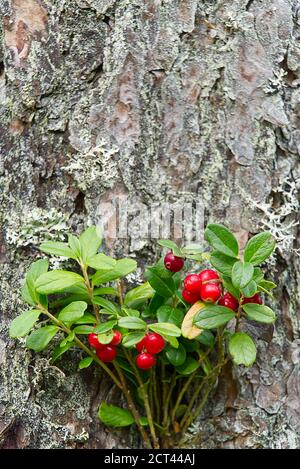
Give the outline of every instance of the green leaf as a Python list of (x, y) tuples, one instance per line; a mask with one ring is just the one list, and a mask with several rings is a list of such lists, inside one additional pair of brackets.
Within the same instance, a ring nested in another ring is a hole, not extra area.
[(217, 328), (226, 324), (235, 317), (235, 313), (230, 309), (226, 307), (218, 305), (207, 305), (197, 313), (194, 320), (194, 324), (201, 329), (213, 329)]
[(167, 335), (168, 334), (163, 334), (164, 339), (174, 348), (177, 349), (179, 347), (179, 343), (176, 337)]
[(24, 302), (32, 306), (35, 306), (36, 302), (33, 300), (31, 296), (27, 285), (26, 283), (26, 281), (21, 289), (21, 296)]
[(210, 257), (210, 262), (212, 265), (214, 267), (221, 273), (227, 276), (231, 276), (232, 272), (232, 268), (236, 261), (233, 257), (230, 257), (218, 251), (213, 251)]
[(209, 331), (211, 330), (203, 330), (200, 335), (199, 335), (196, 337), (195, 338), (196, 341), (206, 346), (211, 348), (213, 347), (215, 342), (215, 338), (213, 334)]
[(75, 333), (74, 330), (70, 332), (64, 340), (60, 343), (60, 347), (64, 347), (68, 342), (73, 342), (75, 337)]
[(94, 327), (87, 325), (79, 325), (81, 326), (77, 326), (73, 329), (75, 333), (76, 334), (80, 334), (87, 335), (94, 332)]
[(276, 319), (276, 315), (272, 309), (264, 305), (255, 304), (249, 303), (243, 305), (243, 310), (244, 310), (246, 314), (248, 319), (257, 321), (263, 323), (269, 324), (273, 323)]
[(256, 347), (251, 337), (246, 334), (247, 333), (241, 332), (237, 332), (230, 337), (229, 344), (229, 351), (232, 356), (234, 361), (237, 365), (241, 364), (247, 366), (251, 366), (254, 362), (256, 358)]
[(48, 344), (56, 334), (59, 328), (58, 327), (53, 325), (49, 325), (41, 328), (33, 332), (28, 336), (26, 341), (26, 345), (29, 349), (33, 349), (34, 351), (39, 352), (43, 350)]
[(234, 286), (235, 287), (240, 289), (245, 287), (251, 280), (253, 276), (254, 270), (254, 269), (253, 265), (249, 263), (245, 263), (238, 261), (234, 264), (232, 271), (232, 282)]
[(177, 256), (182, 257), (183, 255), (181, 250), (177, 245), (176, 243), (170, 240), (160, 240), (159, 239), (158, 244), (171, 250), (175, 256)]
[(240, 292), (239, 289), (234, 287), (232, 283), (231, 278), (223, 276), (222, 278), (223, 284), (226, 290), (238, 300), (239, 300), (240, 296)]
[(86, 262), (88, 266), (94, 269), (104, 271), (113, 269), (116, 266), (117, 262), (116, 260), (102, 253), (99, 253), (87, 258)]
[(126, 409), (123, 409), (113, 405), (109, 405), (104, 402), (102, 402), (99, 408), (98, 416), (102, 423), (108, 426), (113, 427), (122, 427), (129, 426), (134, 423), (134, 419), (130, 411)]
[(81, 318), (84, 314), (84, 313), (88, 306), (86, 302), (80, 301), (74, 301), (76, 302), (72, 302), (68, 305), (59, 313), (58, 318), (60, 320), (64, 322), (74, 322)]
[(145, 330), (147, 326), (146, 322), (139, 318), (138, 318), (130, 316), (128, 317), (123, 317), (118, 320), (118, 325), (127, 329), (132, 329)]
[(74, 320), (74, 324), (94, 324), (96, 323), (96, 319), (94, 315), (90, 313), (85, 313), (84, 315), (75, 321)]
[(152, 298), (155, 292), (155, 291), (148, 282), (145, 283), (127, 292), (124, 298), (124, 305), (129, 307), (131, 308), (135, 308), (140, 306), (146, 301), (150, 298)]
[(258, 265), (267, 259), (273, 251), (275, 247), (276, 243), (272, 235), (268, 232), (264, 232), (256, 235), (249, 240), (246, 246), (244, 253), (244, 259), (246, 262), (250, 262), (254, 265)]
[(129, 308), (122, 307), (122, 313), (124, 313), (124, 315), (129, 316), (136, 317), (140, 317), (140, 312), (137, 310)]
[(63, 257), (74, 259), (76, 259), (76, 255), (72, 250), (67, 243), (61, 242), (50, 241), (46, 241), (41, 244), (39, 249), (44, 252), (50, 254)]
[(176, 367), (177, 372), (182, 375), (189, 375), (198, 369), (200, 365), (199, 365), (198, 361), (193, 358), (189, 356), (185, 359), (187, 360), (181, 365), (182, 366)]
[(261, 289), (269, 291), (271, 290), (277, 287), (277, 286), (274, 282), (265, 280), (264, 279), (259, 282), (258, 287), (263, 288)]
[(122, 345), (126, 347), (131, 347), (135, 345), (143, 339), (145, 335), (145, 332), (133, 332), (124, 336), (122, 341)]
[(124, 277), (135, 270), (136, 270), (137, 264), (133, 259), (129, 259), (125, 258), (126, 259), (121, 259), (116, 261), (116, 266), (112, 270), (108, 271), (103, 271), (99, 270), (92, 276), (92, 280), (94, 285), (98, 285), (104, 283)]
[(245, 287), (241, 289), (242, 292), (244, 296), (248, 298), (253, 296), (257, 291), (257, 285), (255, 281), (253, 280), (251, 280)]
[(77, 259), (81, 258), (81, 246), (78, 238), (75, 236), (71, 234), (69, 234), (68, 238), (68, 242), (70, 247), (74, 254)]
[(186, 358), (186, 351), (182, 344), (179, 344), (179, 345), (177, 349), (169, 346), (167, 346), (165, 350), (166, 356), (169, 361), (173, 366), (177, 367), (181, 365), (185, 362)]
[(201, 254), (202, 256), (203, 250), (203, 246), (199, 244), (191, 244), (186, 246), (181, 249), (182, 253), (189, 255), (196, 254)]
[(95, 296), (100, 295), (109, 295), (118, 296), (118, 293), (116, 289), (112, 287), (101, 287), (99, 288), (95, 288), (93, 292), (94, 297)]
[(182, 321), (184, 317), (184, 313), (181, 309), (174, 308), (168, 305), (162, 305), (157, 311), (157, 316), (158, 322), (162, 322), (174, 324), (179, 327), (181, 326)]
[(80, 235), (79, 240), (81, 247), (81, 255), (84, 262), (86, 263), (88, 259), (89, 259), (96, 254), (102, 242), (102, 234), (101, 229), (97, 226), (90, 226)]
[(209, 224), (205, 230), (204, 235), (205, 240), (216, 250), (230, 257), (237, 258), (239, 251), (238, 243), (234, 235), (224, 226), (220, 224)]
[(160, 322), (161, 323), (150, 324), (148, 325), (149, 329), (162, 335), (172, 336), (176, 337), (180, 337), (181, 335), (181, 331), (178, 327), (173, 324), (166, 323)]
[(116, 315), (119, 314), (120, 310), (118, 306), (114, 303), (108, 300), (101, 297), (96, 297), (93, 297), (92, 301), (93, 303), (94, 304), (102, 306), (105, 310), (112, 314)]
[(262, 280), (263, 280), (264, 275), (261, 269), (262, 268), (256, 267), (255, 266), (253, 276), (253, 280), (257, 283), (258, 283)]
[(39, 276), (35, 283), (36, 290), (40, 293), (48, 294), (58, 292), (77, 284), (83, 283), (84, 281), (83, 277), (76, 273), (62, 270), (55, 270), (43, 274)]
[(35, 304), (40, 302), (41, 297), (42, 296), (37, 293), (35, 284), (38, 278), (44, 274), (48, 271), (49, 264), (48, 259), (41, 259), (32, 263), (28, 272), (26, 276), (26, 281), (27, 291), (32, 300), (33, 303)]
[(91, 357), (86, 357), (82, 359), (79, 363), (78, 367), (79, 369), (83, 369), (88, 367), (92, 364), (93, 360), (93, 358)]
[(109, 331), (117, 324), (117, 320), (112, 320), (98, 324), (95, 329), (95, 333), (101, 334)]
[(111, 331), (109, 331), (104, 333), (98, 334), (98, 339), (101, 344), (108, 344), (112, 341), (114, 333)]
[(60, 343), (56, 348), (55, 348), (52, 354), (51, 361), (53, 363), (68, 350), (73, 346), (74, 346), (74, 343), (72, 342), (66, 342), (62, 347)]
[(158, 275), (157, 270), (155, 267), (151, 267), (146, 270), (145, 275), (147, 279), (152, 287), (158, 294), (159, 295), (163, 297), (168, 298), (174, 295), (176, 289), (174, 281), (172, 277), (167, 278), (163, 278)]
[(41, 311), (34, 309), (33, 310), (27, 311), (16, 317), (12, 322), (10, 326), (9, 333), (10, 337), (13, 338), (23, 337), (23, 336), (27, 335), (37, 321), (41, 312)]

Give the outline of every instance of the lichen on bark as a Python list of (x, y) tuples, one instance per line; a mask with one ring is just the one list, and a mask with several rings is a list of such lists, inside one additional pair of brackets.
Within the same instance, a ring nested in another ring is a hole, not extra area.
[[(192, 195), (205, 205), (205, 219), (226, 223), (244, 243), (248, 236), (263, 228), (271, 229), (282, 243), (267, 269), (279, 282), (273, 303), (278, 319), (274, 330), (254, 327), (252, 331), (259, 345), (258, 362), (250, 370), (226, 369), (203, 415), (187, 435), (186, 445), (198, 447), (299, 448), (299, 325), (298, 320), (300, 272), (297, 254), (299, 169), (300, 137), (299, 129), (300, 73), (299, 62), (300, 12), (297, 0), (242, 1), (152, 0), (28, 0), (25, 7), (21, 0), (0, 0), (1, 27), (0, 38), (0, 94), (1, 260), (0, 425), (2, 447), (93, 447), (138, 446), (135, 436), (106, 430), (97, 419), (97, 406), (102, 399), (119, 399), (118, 393), (94, 370), (77, 373), (78, 354), (71, 353), (66, 364), (50, 365), (48, 351), (38, 357), (25, 350), (23, 343), (8, 340), (8, 324), (23, 307), (18, 291), (30, 262), (40, 255), (36, 248), (45, 231), (59, 238), (69, 231), (78, 231), (88, 223), (96, 222), (100, 202), (117, 194), (127, 195), (149, 205)], [(154, 257), (154, 242), (116, 244), (117, 253)]]

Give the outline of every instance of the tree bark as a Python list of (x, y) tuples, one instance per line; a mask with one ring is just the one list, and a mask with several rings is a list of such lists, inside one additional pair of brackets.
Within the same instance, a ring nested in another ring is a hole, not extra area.
[[(55, 366), (49, 364), (49, 351), (38, 355), (25, 350), (23, 342), (8, 339), (9, 322), (24, 308), (18, 292), (29, 264), (41, 254), (35, 247), (46, 236), (61, 238), (69, 231), (78, 232), (88, 224), (98, 222), (99, 204), (120, 195), (147, 204), (195, 200), (204, 204), (205, 221), (223, 222), (234, 231), (243, 245), (249, 236), (263, 229), (270, 229), (279, 242), (279, 247), (265, 269), (279, 283), (272, 306), (278, 317), (275, 328), (250, 326), (258, 346), (258, 361), (251, 369), (227, 367), (204, 413), (187, 436), (186, 446), (206, 448), (299, 448), (300, 414), (300, 357), (298, 320), (300, 272), (297, 249), (300, 134), (299, 130), (300, 72), (300, 10), (298, 0), (143, 0), (0, 0), (1, 23), (0, 78), (1, 275), (0, 404), (0, 431), (2, 448), (138, 447), (139, 443), (134, 433), (111, 431), (101, 425), (97, 417), (97, 409), (101, 400), (119, 400), (118, 392), (93, 368), (77, 372), (78, 354), (72, 352)], [(151, 261), (156, 248), (153, 241), (139, 243), (120, 240), (107, 247), (116, 255), (128, 254)]]

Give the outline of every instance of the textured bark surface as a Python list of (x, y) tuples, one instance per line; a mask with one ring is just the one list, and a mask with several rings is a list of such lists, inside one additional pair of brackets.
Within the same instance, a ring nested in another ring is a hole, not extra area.
[[(5, 448), (135, 447), (138, 443), (134, 434), (112, 432), (102, 427), (97, 418), (97, 406), (102, 399), (120, 399), (117, 393), (93, 368), (77, 373), (78, 357), (75, 352), (59, 367), (49, 365), (49, 352), (36, 356), (24, 349), (22, 342), (8, 340), (8, 325), (22, 307), (18, 291), (29, 263), (40, 254), (34, 246), (46, 235), (61, 237), (69, 230), (76, 231), (97, 220), (99, 203), (117, 194), (133, 196), (145, 204), (196, 199), (204, 203), (206, 221), (226, 222), (244, 243), (248, 236), (263, 228), (269, 228), (282, 243), (267, 267), (280, 283), (273, 306), (279, 316), (274, 330), (267, 327), (251, 328), (259, 346), (258, 362), (249, 370), (226, 369), (204, 414), (188, 434), (186, 445), (207, 448), (295, 448), (300, 446), (300, 359), (298, 318), (300, 271), (296, 249), (298, 206), (300, 135), (300, 8), (298, 0), (0, 0), (1, 23), (0, 76), (1, 277), (0, 418), (1, 445)], [(114, 246), (114, 254), (154, 255), (154, 244), (119, 243)]]

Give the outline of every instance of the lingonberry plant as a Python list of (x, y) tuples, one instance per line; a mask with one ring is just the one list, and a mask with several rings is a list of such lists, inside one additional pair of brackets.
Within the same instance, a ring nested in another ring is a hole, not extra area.
[(222, 369), (231, 359), (236, 365), (251, 366), (256, 358), (256, 345), (245, 329), (248, 320), (269, 324), (275, 321), (275, 313), (262, 302), (261, 294), (270, 295), (276, 285), (265, 278), (260, 266), (274, 250), (275, 242), (267, 231), (251, 237), (241, 255), (235, 236), (224, 225), (210, 224), (205, 231), (204, 238), (212, 248), (212, 252), (204, 251), (202, 246), (192, 245), (180, 248), (172, 241), (162, 240), (158, 243), (171, 251), (145, 272), (147, 282), (132, 289), (125, 289), (124, 277), (136, 269), (136, 261), (127, 258), (118, 260), (98, 252), (101, 244), (101, 235), (96, 227), (90, 227), (78, 237), (69, 234), (68, 242), (45, 241), (40, 247), (41, 251), (56, 256), (68, 258), (74, 261), (74, 270), (49, 270), (48, 258), (43, 258), (31, 264), (22, 291), (22, 298), (31, 307), (14, 319), (10, 328), (10, 337), (17, 338), (26, 336), (26, 346), (36, 352), (43, 351), (53, 339), (52, 362), (56, 362), (71, 348), (80, 348), (79, 370), (90, 366), (93, 362), (104, 371), (124, 396), (124, 405), (120, 407), (102, 402), (99, 407), (99, 418), (105, 424), (112, 427), (136, 425), (145, 447), (156, 448), (180, 445), (180, 439), (202, 410), (211, 392), (215, 387)]

